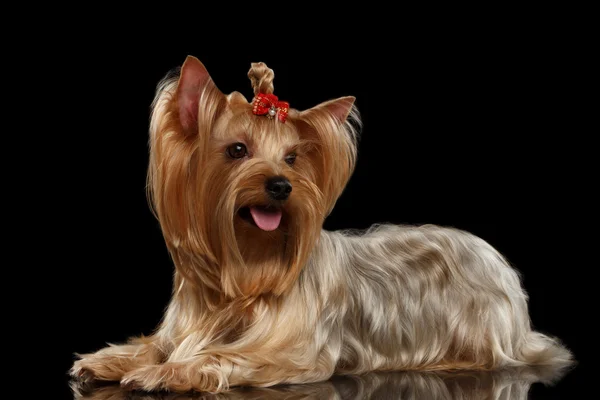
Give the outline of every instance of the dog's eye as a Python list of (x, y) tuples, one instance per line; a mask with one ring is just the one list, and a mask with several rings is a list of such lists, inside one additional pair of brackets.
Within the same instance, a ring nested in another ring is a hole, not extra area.
[(238, 159), (243, 157), (247, 155), (247, 150), (245, 145), (241, 143), (236, 143), (229, 146), (226, 151), (227, 153), (230, 157)]
[(285, 162), (290, 165), (293, 165), (296, 159), (296, 155), (295, 153), (291, 153), (285, 157)]

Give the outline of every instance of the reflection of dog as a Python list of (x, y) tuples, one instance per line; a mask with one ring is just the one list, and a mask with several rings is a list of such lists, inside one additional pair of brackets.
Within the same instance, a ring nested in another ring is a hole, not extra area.
[(323, 382), (295, 385), (283, 385), (266, 388), (235, 388), (226, 393), (198, 395), (194, 394), (155, 393), (151, 394), (142, 392), (132, 393), (116, 385), (108, 386), (73, 382), (71, 386), (75, 394), (75, 400), (234, 400), (242, 399), (253, 400), (285, 399), (358, 400), (401, 398), (405, 400), (430, 399), (440, 400), (466, 399), (496, 399), (527, 400), (531, 384), (538, 382), (550, 384), (561, 377), (554, 368), (517, 368), (498, 371), (425, 372), (374, 372), (359, 376), (342, 376)]
[(256, 96), (251, 104), (237, 91), (227, 96), (219, 91), (199, 60), (188, 57), (178, 77), (169, 77), (159, 86), (151, 123), (149, 187), (156, 214), (176, 267), (174, 294), (160, 328), (151, 336), (82, 356), (72, 369), (72, 375), (86, 379), (121, 381), (127, 388), (220, 391), (232, 385), (268, 386), (280, 383), (321, 382), (335, 373), (362, 373), (374, 370), (488, 369), (509, 366), (568, 364), (571, 355), (553, 339), (531, 330), (526, 301), (518, 276), (497, 251), (482, 240), (462, 231), (431, 226), (420, 227), (378, 226), (362, 235), (323, 231), (321, 227), (351, 175), (355, 164), (358, 121), (351, 96), (329, 101), (302, 112), (292, 109), (273, 95), (273, 71), (261, 63), (253, 64), (249, 74)]

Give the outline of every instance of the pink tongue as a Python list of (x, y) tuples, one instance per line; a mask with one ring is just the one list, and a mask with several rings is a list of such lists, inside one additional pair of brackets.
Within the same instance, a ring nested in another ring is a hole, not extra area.
[(254, 221), (259, 228), (265, 231), (272, 231), (278, 228), (281, 220), (282, 214), (281, 210), (265, 210), (264, 208), (250, 207), (250, 212), (252, 216)]

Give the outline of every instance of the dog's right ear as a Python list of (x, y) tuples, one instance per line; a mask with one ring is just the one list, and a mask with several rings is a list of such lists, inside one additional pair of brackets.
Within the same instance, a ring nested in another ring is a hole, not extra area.
[[(215, 85), (204, 65), (196, 58), (192, 56), (188, 56), (182, 66), (177, 89), (177, 100), (179, 112), (179, 118), (185, 134), (194, 134), (198, 132), (200, 97), (207, 101), (212, 100), (217, 104), (224, 96)], [(207, 108), (212, 109), (211, 104)]]

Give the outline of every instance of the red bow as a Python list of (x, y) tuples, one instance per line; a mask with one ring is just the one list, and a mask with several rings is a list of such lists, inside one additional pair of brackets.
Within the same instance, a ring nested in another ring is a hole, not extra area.
[(258, 115), (267, 115), (268, 118), (273, 118), (276, 114), (280, 122), (284, 123), (286, 120), (289, 108), (289, 102), (278, 101), (278, 97), (272, 94), (267, 94), (259, 93), (255, 98), (253, 102), (253, 114)]

